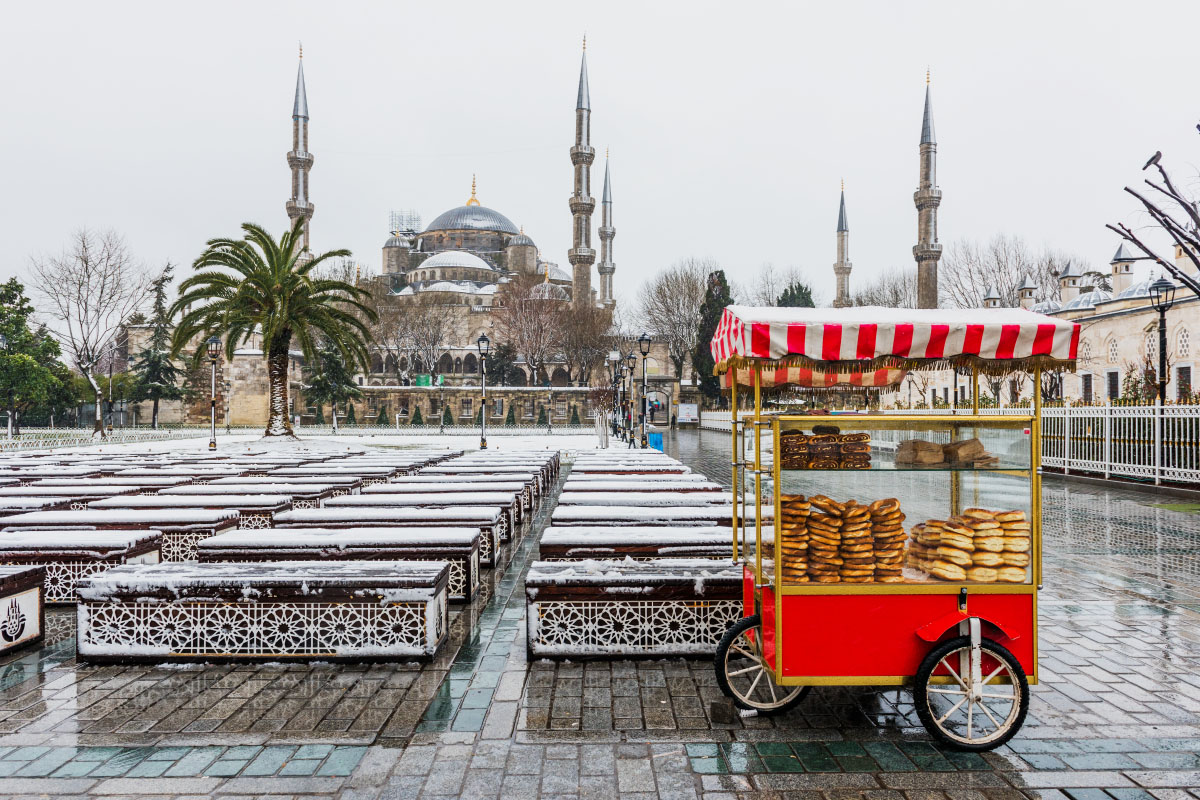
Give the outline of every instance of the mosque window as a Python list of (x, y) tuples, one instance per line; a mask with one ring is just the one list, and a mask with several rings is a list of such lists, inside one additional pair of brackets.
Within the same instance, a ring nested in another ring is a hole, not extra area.
[(1084, 340), (1080, 346), (1079, 356), (1080, 360), (1086, 363), (1091, 359), (1091, 348), (1090, 341)]
[(1117, 363), (1119, 354), (1117, 340), (1114, 338), (1110, 338), (1108, 344), (1108, 359), (1109, 363)]
[(1146, 332), (1144, 339), (1144, 355), (1152, 364), (1157, 356), (1157, 334), (1152, 332)]
[(1187, 328), (1182, 328), (1177, 335), (1177, 358), (1188, 358), (1190, 353), (1190, 337)]

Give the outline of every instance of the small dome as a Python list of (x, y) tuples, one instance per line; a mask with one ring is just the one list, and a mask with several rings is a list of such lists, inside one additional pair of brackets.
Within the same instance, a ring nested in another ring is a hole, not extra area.
[(1150, 296), (1150, 287), (1153, 281), (1149, 279), (1135, 283), (1118, 294), (1115, 299), (1120, 300), (1141, 298)]
[(1062, 304), (1056, 300), (1045, 300), (1033, 305), (1030, 310), (1035, 313), (1050, 314), (1058, 311), (1062, 309)]
[(523, 233), (519, 233), (509, 239), (506, 245), (507, 247), (524, 246), (536, 247), (534, 241), (529, 237)]
[(414, 269), (443, 268), (470, 268), (490, 271), (494, 271), (493, 267), (484, 260), (473, 254), (461, 251), (443, 251), (432, 256), (417, 265)]
[(1112, 299), (1111, 293), (1100, 289), (1093, 289), (1089, 291), (1081, 294), (1073, 300), (1063, 306), (1062, 310), (1077, 310), (1094, 308), (1097, 303), (1104, 302)]
[(544, 275), (548, 272), (550, 281), (571, 283), (573, 280), (572, 275), (561, 269), (555, 264), (551, 262), (540, 262), (538, 265), (538, 273)]
[(474, 230), (493, 231), (517, 235), (521, 232), (513, 223), (502, 214), (489, 208), (477, 205), (465, 205), (443, 212), (426, 227), (425, 232), (452, 230)]
[(548, 282), (544, 282), (538, 284), (531, 289), (530, 296), (535, 299), (552, 300), (568, 300), (569, 297), (566, 291), (561, 287)]
[(394, 233), (385, 243), (384, 248), (411, 248), (411, 241), (406, 237)]

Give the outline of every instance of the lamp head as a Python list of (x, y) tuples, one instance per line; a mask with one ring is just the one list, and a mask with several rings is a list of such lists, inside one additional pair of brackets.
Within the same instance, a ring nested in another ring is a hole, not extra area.
[(632, 369), (636, 359), (632, 348), (626, 356), (626, 363), (629, 369)]
[(647, 356), (650, 350), (651, 342), (652, 341), (648, 333), (644, 332), (638, 340), (638, 343), (640, 351), (643, 356)]
[(217, 360), (220, 354), (221, 346), (221, 342), (219, 338), (214, 336), (207, 339), (207, 350), (210, 360), (215, 361)]
[(1153, 308), (1157, 311), (1164, 312), (1170, 309), (1173, 304), (1174, 296), (1176, 288), (1173, 282), (1164, 277), (1161, 277), (1149, 286), (1149, 291)]
[(481, 355), (486, 357), (489, 353), (490, 347), (490, 340), (484, 332), (477, 340), (478, 349)]

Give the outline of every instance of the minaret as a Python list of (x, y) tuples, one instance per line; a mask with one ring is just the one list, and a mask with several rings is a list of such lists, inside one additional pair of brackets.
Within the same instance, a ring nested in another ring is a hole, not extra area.
[(302, 61), (303, 51), (301, 47), (293, 111), (293, 148), (286, 156), (292, 173), (291, 198), (286, 204), (286, 211), (289, 219), (293, 225), (297, 217), (301, 217), (305, 219), (302, 246), (303, 252), (310, 252), (310, 220), (314, 211), (314, 206), (309, 200), (309, 172), (313, 164), (313, 156), (308, 150), (308, 125), (309, 119)]
[(572, 305), (577, 308), (587, 307), (591, 302), (591, 267), (595, 260), (595, 251), (590, 247), (591, 235), (591, 216), (596, 202), (590, 195), (590, 168), (596, 154), (590, 144), (590, 103), (586, 59), (586, 37), (584, 37), (582, 61), (577, 98), (575, 143), (569, 152), (574, 169), (574, 191), (569, 203), (573, 218), (573, 245), (568, 254), (568, 259), (573, 268), (572, 295)]
[(598, 270), (600, 277), (600, 298), (603, 305), (610, 307), (613, 303), (613, 275), (615, 271), (615, 265), (612, 259), (612, 241), (615, 235), (615, 229), (612, 216), (612, 201), (610, 181), (608, 152), (606, 148), (606, 158), (605, 173), (601, 207), (602, 213), (601, 224), (598, 230), (601, 241), (600, 263)]
[(845, 205), (844, 180), (842, 186), (837, 228), (837, 260), (833, 266), (836, 279), (836, 295), (833, 306), (839, 308), (851, 305), (849, 292), (848, 281), (853, 266), (849, 258), (849, 231)]
[(927, 70), (927, 85), (920, 143), (920, 170), (919, 187), (913, 196), (918, 213), (918, 243), (912, 250), (918, 266), (918, 308), (936, 308), (938, 304), (938, 281), (937, 270), (942, 251), (937, 232), (937, 210), (943, 194), (937, 187), (936, 174), (936, 154), (937, 148), (932, 108), (929, 74)]

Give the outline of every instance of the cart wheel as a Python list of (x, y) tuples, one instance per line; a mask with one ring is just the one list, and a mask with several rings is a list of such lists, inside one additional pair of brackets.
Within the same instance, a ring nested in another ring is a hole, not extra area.
[(942, 643), (926, 656), (916, 674), (914, 692), (917, 713), (927, 730), (939, 741), (961, 750), (974, 751), (990, 750), (1006, 742), (1016, 734), (1025, 720), (1029, 703), (1029, 691), (1026, 676), (1019, 662), (1006, 648), (991, 640), (982, 639), (974, 665), (970, 636), (961, 636)]
[(728, 630), (718, 645), (715, 657), (715, 667), (718, 684), (723, 692), (732, 699), (739, 708), (755, 710), (759, 715), (768, 716), (784, 713), (799, 704), (808, 693), (811, 687), (803, 686), (777, 686), (767, 668), (763, 667), (761, 659), (761, 620), (757, 614), (741, 620)]

